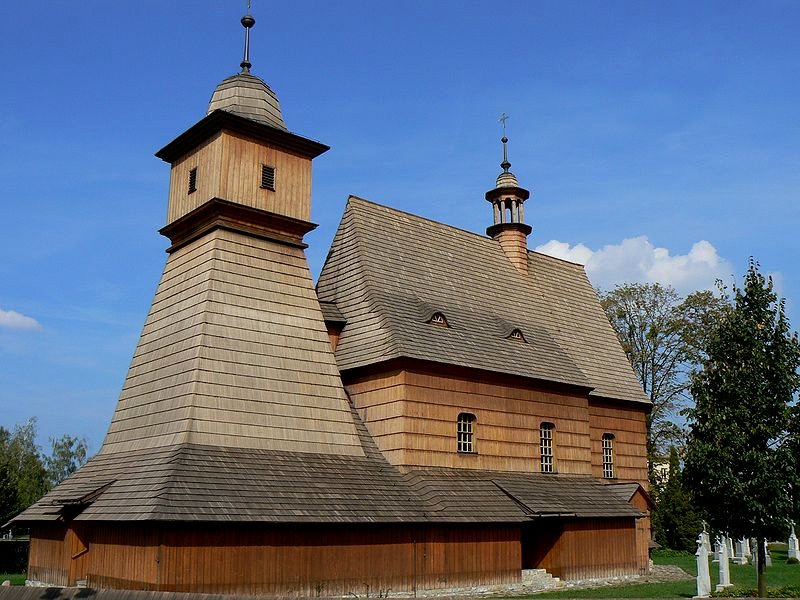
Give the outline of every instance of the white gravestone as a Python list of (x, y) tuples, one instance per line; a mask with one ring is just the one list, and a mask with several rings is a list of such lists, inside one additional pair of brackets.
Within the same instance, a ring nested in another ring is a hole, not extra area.
[(735, 564), (743, 565), (748, 564), (747, 551), (748, 547), (748, 543), (746, 539), (742, 539), (736, 541), (736, 552), (734, 560)]
[(719, 583), (716, 587), (714, 591), (719, 592), (731, 587), (732, 587), (730, 580), (730, 572), (728, 550), (728, 544), (724, 541), (720, 544), (721, 548), (719, 563)]
[(772, 565), (772, 560), (768, 548), (766, 540), (764, 543), (765, 563), (766, 567), (771, 567)]
[(711, 592), (711, 587), (708, 558), (708, 552), (704, 545), (703, 534), (701, 533), (697, 540), (698, 548), (696, 552), (697, 572), (696, 583), (697, 581), (697, 593), (696, 598), (705, 598), (710, 596)]
[(795, 533), (794, 526), (792, 526), (790, 536), (788, 542), (788, 557), (789, 559), (793, 558), (800, 561), (800, 549), (798, 546), (798, 539)]
[(735, 554), (734, 551), (734, 542), (732, 538), (730, 537), (726, 537), (726, 542), (728, 546), (728, 555), (730, 559), (734, 559)]
[(723, 539), (718, 536), (715, 540), (714, 549), (714, 553), (713, 562), (719, 562), (721, 557), (722, 551), (722, 546), (726, 544)]
[(703, 530), (700, 535), (700, 539), (702, 540), (702, 543), (707, 555), (713, 554), (712, 545), (711, 547), (710, 536), (706, 530), (706, 526), (704, 522), (703, 526)]

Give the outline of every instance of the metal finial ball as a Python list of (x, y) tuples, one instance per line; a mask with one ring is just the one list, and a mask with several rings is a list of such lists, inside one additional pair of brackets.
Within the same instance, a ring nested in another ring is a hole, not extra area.
[(505, 136), (504, 136), (501, 138), (501, 142), (505, 144), (506, 143), (508, 142), (508, 138)]
[(244, 16), (241, 20), (241, 24), (246, 28), (251, 28), (255, 24), (255, 20), (250, 14)]

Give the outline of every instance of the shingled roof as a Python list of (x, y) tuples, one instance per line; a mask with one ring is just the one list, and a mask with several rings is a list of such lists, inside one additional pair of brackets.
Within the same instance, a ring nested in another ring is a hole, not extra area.
[[(351, 196), (316, 287), (320, 301), (334, 302), (347, 321), (335, 354), (341, 371), (402, 357), (444, 363), (590, 388), (591, 396), (648, 403), (610, 326), (582, 266), (534, 252), (528, 252), (529, 272), (525, 276), (509, 262), (498, 241)], [(435, 327), (427, 323), (434, 311), (444, 314), (450, 327)], [(525, 341), (507, 339), (513, 329), (520, 329)]]
[(594, 478), (449, 469), (421, 470), (403, 474), (373, 454), (364, 458), (184, 444), (161, 449), (97, 455), (77, 473), (15, 519), (19, 523), (60, 520), (65, 515), (80, 521), (155, 521), (300, 523), (375, 522), (482, 522), (511, 523), (552, 516), (583, 518), (638, 517), (642, 514)]

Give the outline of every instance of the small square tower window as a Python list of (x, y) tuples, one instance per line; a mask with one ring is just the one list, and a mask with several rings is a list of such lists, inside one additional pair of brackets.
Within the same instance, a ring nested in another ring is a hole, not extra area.
[(188, 194), (194, 193), (197, 189), (197, 169), (196, 167), (189, 170), (188, 187)]
[(262, 163), (261, 178), (261, 183), (260, 187), (263, 189), (267, 189), (275, 192), (275, 167), (270, 166)]

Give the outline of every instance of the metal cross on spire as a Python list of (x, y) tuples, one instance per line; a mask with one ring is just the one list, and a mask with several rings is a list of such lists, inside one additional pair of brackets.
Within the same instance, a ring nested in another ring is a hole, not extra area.
[(505, 172), (508, 172), (511, 164), (508, 160), (507, 155), (507, 145), (508, 139), (506, 136), (506, 121), (510, 118), (504, 111), (498, 120), (501, 123), (503, 128), (503, 137), (500, 139), (503, 144), (503, 152), (504, 156), (503, 161), (500, 166), (504, 169)]
[(509, 114), (508, 116), (505, 112), (503, 112), (498, 120), (498, 121), (502, 123), (504, 137), (505, 137), (506, 131), (506, 122), (509, 118)]
[(249, 70), (252, 65), (249, 60), (249, 56), (250, 36), (249, 38), (250, 29), (255, 24), (255, 20), (251, 15), (251, 2), (248, 0), (247, 14), (241, 19), (241, 23), (245, 28), (245, 43), (243, 60), (240, 64), (243, 73), (249, 73)]

